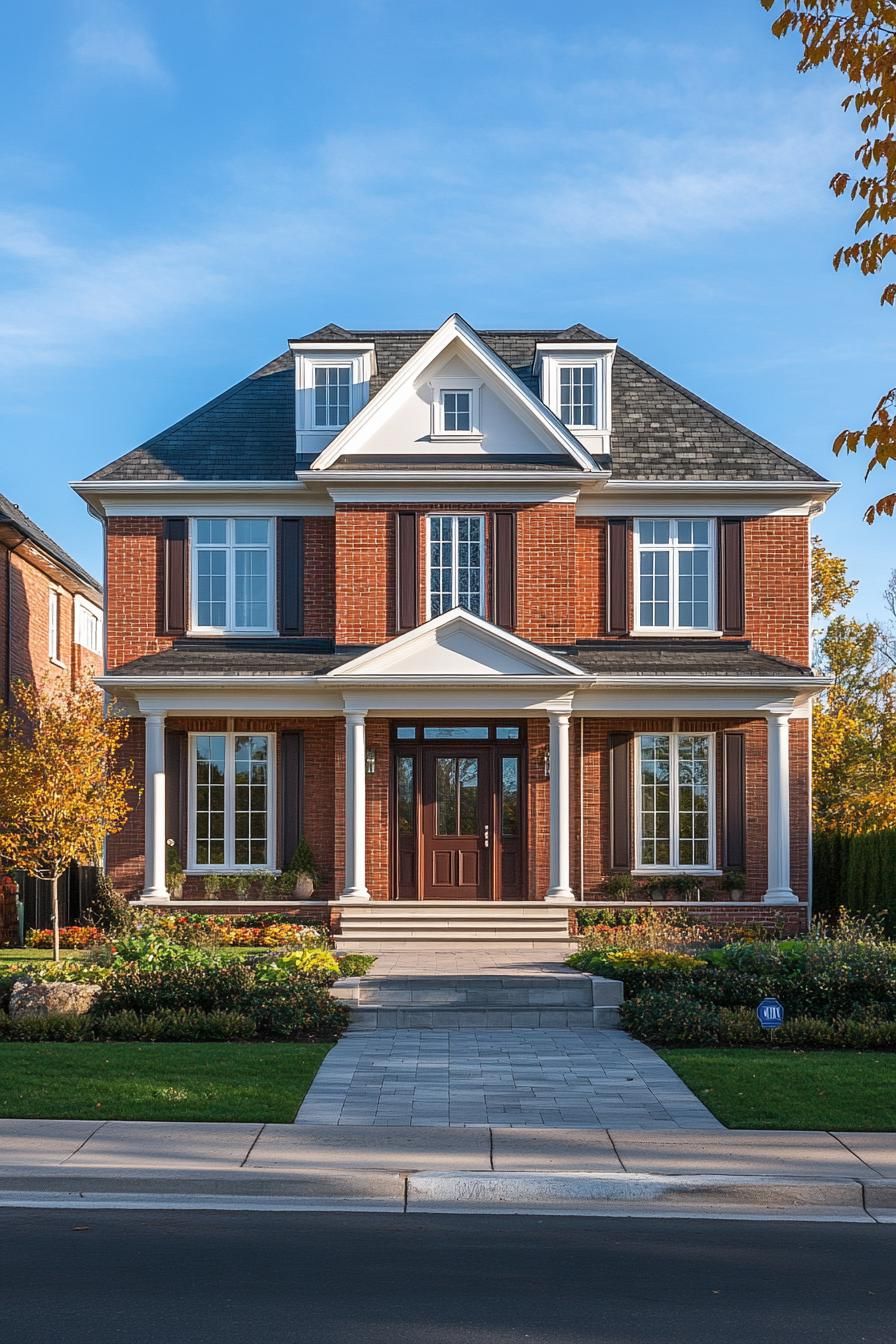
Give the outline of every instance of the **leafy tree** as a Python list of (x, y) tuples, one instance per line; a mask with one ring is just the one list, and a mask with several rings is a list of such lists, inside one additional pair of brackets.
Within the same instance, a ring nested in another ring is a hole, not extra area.
[[(815, 659), (820, 671), (834, 679), (831, 689), (813, 706), (813, 764), (815, 824), (822, 830), (857, 834), (896, 825), (896, 664), (890, 662), (884, 651), (886, 631), (875, 622), (863, 622), (833, 611), (848, 605), (858, 585), (847, 578), (845, 562), (831, 554), (816, 540), (813, 544), (813, 614), (831, 618), (816, 642)], [(896, 594), (896, 575), (890, 584)]]
[(130, 809), (127, 794), (132, 787), (131, 768), (118, 765), (118, 752), (127, 733), (127, 721), (104, 712), (102, 698), (91, 681), (85, 679), (71, 688), (16, 683), (13, 706), (0, 712), (0, 852), (8, 864), (52, 884), (53, 957), (59, 961), (58, 879), (72, 862), (99, 863), (104, 838), (122, 829)]
[[(837, 249), (833, 259), (834, 268), (857, 265), (864, 275), (876, 275), (896, 251), (896, 233), (889, 231), (896, 215), (896, 0), (759, 0), (766, 11), (777, 11), (771, 29), (777, 38), (796, 32), (804, 50), (796, 69), (801, 73), (829, 64), (842, 73), (851, 89), (841, 104), (857, 113), (862, 140), (853, 154), (859, 169), (855, 176), (843, 170), (835, 174), (829, 186), (838, 197), (846, 195), (856, 204), (855, 242)], [(881, 397), (865, 429), (841, 431), (833, 443), (834, 452), (855, 452), (862, 448), (869, 452), (866, 475), (896, 459), (896, 388), (892, 388)], [(885, 495), (866, 509), (865, 520), (870, 523), (880, 514), (894, 515), (896, 492)], [(893, 305), (896, 300), (896, 283), (890, 282), (882, 290), (880, 304)]]

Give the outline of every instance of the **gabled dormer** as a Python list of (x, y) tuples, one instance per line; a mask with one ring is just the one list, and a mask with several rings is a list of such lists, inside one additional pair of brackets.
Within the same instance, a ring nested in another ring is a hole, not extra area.
[(612, 368), (617, 342), (602, 337), (588, 328), (579, 326), (560, 333), (559, 338), (536, 343), (533, 369), (542, 400), (571, 433), (595, 456), (609, 453), (612, 428)]
[(295, 360), (296, 436), (298, 457), (319, 454), (366, 404), (369, 398), (371, 379), (377, 372), (375, 343), (359, 339), (351, 333), (332, 324), (300, 340), (290, 340), (289, 345)]

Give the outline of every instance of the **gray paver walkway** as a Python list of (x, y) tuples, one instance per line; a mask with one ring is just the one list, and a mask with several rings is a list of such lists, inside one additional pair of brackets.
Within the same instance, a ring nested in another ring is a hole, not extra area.
[(655, 1052), (619, 1030), (443, 1030), (348, 1032), (327, 1056), (296, 1118), (297, 1125), (489, 1125), (515, 1127), (591, 1128), (602, 1127), (648, 1130), (718, 1130), (724, 1128)]

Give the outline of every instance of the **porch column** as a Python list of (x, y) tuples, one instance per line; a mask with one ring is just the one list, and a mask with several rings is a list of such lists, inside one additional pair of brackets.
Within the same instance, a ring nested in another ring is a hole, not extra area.
[(350, 711), (345, 714), (346, 737), (345, 746), (345, 885), (340, 897), (341, 901), (369, 901), (371, 897), (366, 885), (365, 862), (366, 816), (365, 781), (366, 761), (365, 732), (365, 713), (361, 711)]
[(768, 741), (767, 760), (768, 768), (768, 889), (763, 898), (764, 903), (779, 905), (797, 903), (797, 898), (790, 885), (790, 819), (789, 796), (789, 735), (790, 709), (772, 710), (767, 719)]
[(551, 902), (570, 903), (576, 899), (569, 885), (569, 839), (570, 817), (569, 792), (569, 712), (549, 710), (550, 828), (550, 884), (544, 900)]
[(141, 899), (157, 902), (166, 902), (171, 899), (166, 888), (165, 805), (165, 714), (156, 712), (145, 714), (145, 885)]

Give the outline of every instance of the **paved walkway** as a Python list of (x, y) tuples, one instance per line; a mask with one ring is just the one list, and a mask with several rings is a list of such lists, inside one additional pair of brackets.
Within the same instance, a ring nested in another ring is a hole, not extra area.
[(604, 1127), (649, 1130), (721, 1130), (721, 1124), (654, 1051), (619, 1030), (516, 1030), (484, 1031), (377, 1031), (347, 1033), (326, 1057), (296, 1118), (296, 1125), (473, 1126), (585, 1128)]

